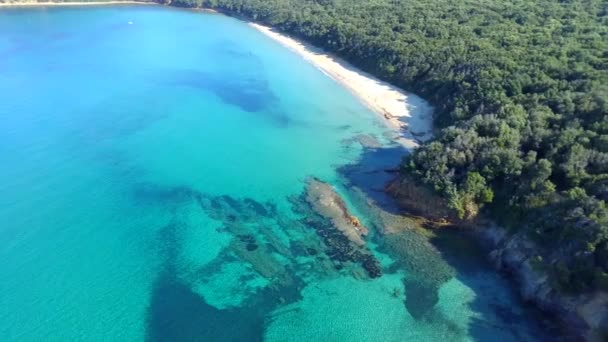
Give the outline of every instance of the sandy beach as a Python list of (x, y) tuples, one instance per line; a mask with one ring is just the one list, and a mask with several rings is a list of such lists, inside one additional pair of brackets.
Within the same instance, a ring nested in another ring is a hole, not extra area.
[(75, 1), (73, 2), (46, 2), (24, 1), (18, 1), (12, 2), (0, 2), (0, 7), (13, 7), (46, 6), (76, 6), (99, 5), (116, 5), (127, 4), (150, 5), (155, 5), (158, 4), (153, 2), (137, 1), (102, 1), (80, 2)]
[[(359, 70), (347, 62), (320, 49), (292, 38), (266, 26), (255, 23), (248, 23), (252, 27), (283, 45), (296, 53), (357, 96), (365, 105), (381, 116), (383, 122), (396, 133), (395, 140), (408, 148), (416, 148), (420, 142), (430, 139), (432, 133), (432, 107), (424, 100), (399, 88), (380, 80), (369, 74)], [(12, 2), (0, 2), (0, 7), (41, 6), (73, 6), (137, 4), (157, 5), (153, 2), (133, 1), (51, 2), (19, 1)], [(212, 11), (203, 9), (206, 13)]]
[(428, 139), (432, 136), (432, 108), (426, 101), (415, 95), (408, 93), (401, 89), (380, 80), (369, 74), (359, 70), (347, 62), (339, 58), (325, 52), (320, 49), (287, 36), (276, 31), (269, 27), (254, 23), (250, 23), (251, 26), (297, 53), (330, 77), (348, 89), (366, 105), (381, 116), (386, 124), (398, 134), (395, 138), (403, 145), (409, 148), (416, 148), (419, 143)]

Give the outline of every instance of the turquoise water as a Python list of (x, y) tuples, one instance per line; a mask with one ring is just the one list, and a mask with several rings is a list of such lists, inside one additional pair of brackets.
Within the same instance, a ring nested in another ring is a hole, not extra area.
[[(392, 165), (403, 151), (392, 145), (378, 119), (342, 88), (300, 58), (243, 23), (223, 16), (154, 7), (112, 7), (9, 9), (0, 11), (0, 300), (0, 341), (403, 341), (534, 340), (544, 338), (533, 314), (519, 303), (506, 282), (485, 266), (445, 250), (440, 254), (425, 238), (409, 231), (384, 239), (381, 223), (366, 204), (370, 169)], [(336, 262), (319, 229), (306, 219), (314, 216), (302, 198), (308, 176), (332, 183), (372, 231), (367, 247), (382, 266), (383, 276), (371, 280), (355, 262)], [(365, 133), (386, 145), (383, 149), (365, 149), (352, 138)]]

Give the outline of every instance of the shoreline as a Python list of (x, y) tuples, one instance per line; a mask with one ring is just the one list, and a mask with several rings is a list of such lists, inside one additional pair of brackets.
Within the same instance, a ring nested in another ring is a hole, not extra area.
[[(395, 133), (393, 140), (408, 149), (415, 148), (432, 137), (433, 123), (432, 117), (433, 107), (421, 98), (377, 78), (353, 66), (348, 62), (334, 55), (312, 45), (293, 38), (270, 27), (253, 22), (247, 21), (248, 25), (297, 54), (357, 97), (365, 106), (378, 115), (382, 123)], [(0, 7), (32, 7), (79, 6), (130, 5), (160, 5), (156, 2), (131, 0), (122, 1), (118, 0), (104, 1), (42, 2), (26, 1), (0, 2)], [(195, 11), (211, 13), (221, 13), (213, 9), (196, 8)]]
[(247, 22), (250, 26), (294, 52), (345, 88), (358, 98), (361, 102), (378, 115), (389, 128), (398, 134), (394, 140), (409, 149), (415, 148), (432, 137), (432, 117), (433, 109), (426, 101), (419, 97), (381, 80), (365, 72), (358, 69), (342, 59), (312, 45), (278, 32), (274, 29), (254, 22)]
[(40, 7), (63, 6), (86, 6), (113, 5), (123, 5), (121, 4), (130, 5), (158, 5), (158, 3), (150, 1), (141, 1), (129, 0), (127, 1), (102, 1), (80, 2), (76, 1), (72, 2), (40, 2), (28, 1), (6, 2), (0, 2), (0, 7)]

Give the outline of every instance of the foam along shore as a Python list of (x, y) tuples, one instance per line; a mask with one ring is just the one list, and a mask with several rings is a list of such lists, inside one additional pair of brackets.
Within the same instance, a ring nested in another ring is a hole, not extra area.
[(53, 2), (43, 2), (29, 1), (10, 1), (4, 2), (0, 1), (0, 7), (21, 7), (38, 6), (42, 7), (49, 6), (69, 6), (106, 5), (115, 5), (128, 4), (135, 5), (133, 4), (142, 5), (156, 5), (157, 3), (145, 1), (89, 1), (91, 2), (83, 1), (75, 1)]
[(254, 28), (287, 47), (301, 56), (334, 80), (338, 82), (360, 98), (362, 102), (375, 112), (382, 116), (383, 120), (390, 128), (399, 133), (396, 140), (407, 148), (416, 148), (420, 142), (427, 140), (432, 136), (432, 107), (424, 100), (419, 97), (380, 80), (369, 74), (359, 70), (347, 62), (320, 49), (308, 44), (299, 41), (280, 33), (269, 27), (255, 23), (248, 23)]

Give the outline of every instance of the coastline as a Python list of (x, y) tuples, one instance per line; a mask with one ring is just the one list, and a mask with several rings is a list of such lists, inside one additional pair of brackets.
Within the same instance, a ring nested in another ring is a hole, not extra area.
[(97, 6), (102, 5), (120, 5), (124, 4), (129, 5), (157, 5), (157, 2), (145, 1), (133, 1), (129, 0), (127, 1), (101, 1), (81, 2), (77, 1), (71, 2), (42, 2), (28, 1), (6, 2), (0, 2), (0, 7), (37, 7), (60, 6), (86, 6), (93, 5)]
[(419, 97), (380, 80), (371, 75), (356, 68), (349, 63), (337, 57), (311, 45), (292, 38), (269, 27), (257, 23), (249, 22), (250, 26), (281, 44), (296, 53), (356, 96), (371, 110), (381, 116), (383, 122), (392, 130), (397, 133), (395, 140), (406, 148), (411, 149), (418, 147), (420, 143), (432, 138), (432, 116), (433, 108), (425, 101)]
[[(507, 275), (517, 287), (521, 298), (565, 326), (561, 332), (569, 340), (602, 341), (606, 338), (608, 310), (608, 293), (600, 291), (581, 295), (570, 295), (562, 293), (553, 286), (546, 272), (536, 270), (533, 266), (533, 262), (537, 256), (533, 241), (520, 234), (509, 234), (507, 230), (496, 225), (491, 220), (482, 224), (474, 225), (470, 236), (483, 246), (494, 269)], [(372, 110), (384, 117), (387, 125), (400, 133), (397, 142), (410, 149), (418, 147), (419, 143), (432, 137), (432, 108), (407, 108), (417, 101), (425, 105), (423, 100), (357, 69), (347, 62), (309, 44), (301, 42), (266, 26), (250, 22), (251, 26), (295, 52), (350, 91)], [(440, 201), (431, 200), (428, 204), (434, 210), (441, 206)], [(414, 199), (417, 203), (421, 198), (417, 195)]]
[[(365, 105), (371, 110), (380, 116), (381, 121), (395, 134), (393, 140), (408, 149), (415, 148), (432, 137), (432, 120), (433, 108), (423, 99), (388, 83), (380, 80), (370, 74), (360, 70), (344, 60), (310, 44), (298, 40), (277, 31), (273, 28), (252, 22), (247, 22), (250, 26), (294, 52), (352, 93)], [(0, 7), (33, 7), (78, 6), (129, 5), (158, 5), (158, 2), (130, 0), (90, 1), (37, 2), (27, 1), (0, 2)], [(212, 13), (220, 13), (214, 9), (202, 8), (195, 8), (196, 11)]]
[[(537, 249), (529, 238), (520, 234), (511, 234), (491, 221), (481, 221), (471, 226), (470, 237), (482, 246), (493, 268), (507, 275), (517, 288), (521, 299), (539, 309), (564, 327), (561, 332), (567, 340), (602, 341), (606, 338), (608, 310), (608, 293), (601, 291), (580, 295), (568, 295), (557, 290), (550, 280), (546, 272), (537, 270), (533, 266)], [(285, 35), (270, 27), (250, 22), (249, 25), (293, 51), (350, 91), (372, 110), (382, 116), (386, 125), (400, 134), (394, 140), (410, 150), (419, 146), (419, 142), (432, 138), (432, 108), (423, 100), (356, 68), (349, 63), (318, 48)], [(442, 206), (441, 199), (429, 198), (428, 208), (435, 211)], [(415, 196), (412, 201), (419, 202), (424, 196)], [(428, 213), (421, 216), (429, 218)], [(402, 209), (408, 206), (399, 205)]]
[[(493, 268), (504, 274), (516, 285), (521, 299), (544, 312), (552, 320), (563, 326), (559, 333), (565, 336), (565, 340), (605, 341), (608, 330), (608, 294), (604, 291), (575, 295), (560, 292), (552, 283), (546, 271), (534, 269), (534, 260), (538, 257), (535, 243), (523, 234), (513, 234), (489, 220), (484, 220), (470, 226), (469, 236), (480, 245), (485, 252)], [(408, 107), (417, 101), (425, 102), (421, 99), (355, 68), (349, 63), (309, 44), (301, 42), (266, 26), (249, 22), (251, 26), (295, 52), (346, 88), (359, 98), (371, 109), (384, 117), (388, 126), (400, 132), (400, 136), (395, 140), (410, 149), (416, 148), (420, 142), (432, 137), (432, 109), (414, 108), (410, 111)], [(422, 199), (428, 210), (435, 211), (442, 209), (441, 199), (434, 196), (426, 198), (417, 193), (412, 199), (411, 203), (419, 203)], [(434, 217), (427, 212), (420, 215), (425, 218)], [(401, 203), (399, 206), (410, 211), (410, 207)], [(415, 133), (426, 127), (423, 135)]]

